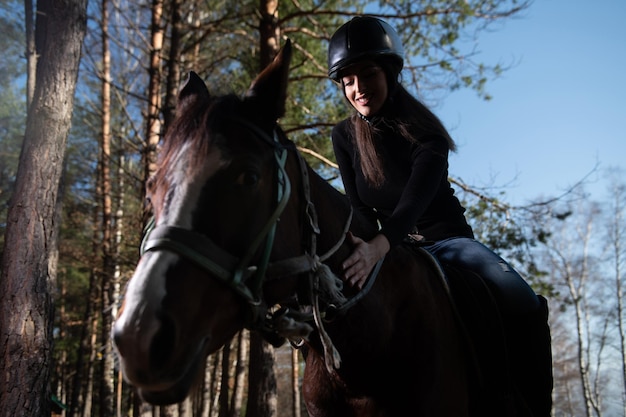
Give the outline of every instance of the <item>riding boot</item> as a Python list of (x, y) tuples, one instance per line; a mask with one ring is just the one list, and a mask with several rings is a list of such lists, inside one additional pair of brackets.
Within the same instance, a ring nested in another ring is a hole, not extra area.
[(521, 317), (512, 318), (508, 326), (511, 369), (513, 380), (525, 402), (534, 417), (547, 417), (551, 416), (553, 383), (552, 364), (551, 341), (550, 329), (548, 322), (548, 308), (547, 301), (543, 296), (539, 296), (540, 306), (537, 311)]

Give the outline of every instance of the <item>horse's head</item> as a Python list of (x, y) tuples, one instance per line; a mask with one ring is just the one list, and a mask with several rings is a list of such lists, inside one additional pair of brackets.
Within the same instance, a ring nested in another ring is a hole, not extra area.
[(284, 169), (285, 150), (275, 137), (276, 121), (284, 112), (291, 47), (288, 42), (273, 62), (253, 82), (243, 98), (232, 95), (212, 97), (201, 79), (192, 72), (179, 94), (175, 119), (164, 138), (159, 155), (158, 168), (148, 184), (147, 193), (153, 212), (153, 223), (144, 240), (141, 258), (126, 290), (124, 304), (114, 326), (112, 335), (126, 379), (138, 388), (144, 399), (155, 404), (173, 403), (183, 399), (208, 354), (217, 350), (250, 321), (259, 299), (264, 270), (267, 265), (276, 223), (289, 197), (289, 181)]

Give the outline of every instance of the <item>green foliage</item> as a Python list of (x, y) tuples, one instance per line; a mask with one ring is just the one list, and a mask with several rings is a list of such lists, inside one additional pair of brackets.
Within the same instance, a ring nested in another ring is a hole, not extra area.
[[(541, 267), (535, 257), (535, 249), (550, 236), (550, 232), (544, 229), (543, 225), (535, 218), (529, 218), (523, 210), (511, 207), (502, 200), (496, 197), (490, 197), (464, 192), (461, 199), (462, 205), (467, 208), (466, 216), (475, 233), (476, 238), (505, 259), (528, 280), (535, 290), (545, 295), (554, 295), (554, 290), (546, 270)], [(501, 193), (499, 197), (504, 198), (505, 194)]]
[[(287, 113), (281, 124), (295, 142), (300, 146), (332, 160), (334, 158), (330, 141), (330, 128), (348, 114), (348, 108), (343, 100), (343, 96), (338, 86), (327, 77), (327, 41), (337, 28), (347, 20), (342, 15), (303, 15), (292, 6), (281, 12), (285, 17), (284, 36), (291, 39), (295, 47), (291, 69)], [(319, 159), (305, 154), (309, 163), (322, 172), (330, 168)], [(340, 10), (347, 8), (347, 2), (335, 1), (324, 3), (325, 7)], [(305, 5), (301, 4), (301, 9), (313, 10), (315, 6), (314, 2)], [(317, 32), (317, 36), (311, 36)]]
[[(375, 13), (396, 27), (404, 42), (407, 59), (403, 76), (406, 85), (423, 96), (433, 92), (469, 88), (488, 99), (487, 82), (504, 69), (474, 61), (473, 51), (464, 49), (468, 34), (504, 17), (518, 6), (515, 1), (409, 0), (371, 2), (302, 0), (298, 2), (279, 2), (276, 22), (280, 29), (280, 47), (288, 37), (294, 45), (286, 114), (279, 123), (297, 145), (330, 160), (334, 160), (330, 136), (332, 126), (348, 115), (350, 110), (339, 88), (327, 78), (327, 48), (330, 37), (338, 27), (357, 13)], [(86, 305), (89, 301), (89, 278), (101, 272), (101, 201), (97, 200), (98, 141), (101, 134), (100, 88), (101, 37), (98, 4), (91, 3), (89, 24), (65, 163), (62, 224), (60, 233), (58, 291), (62, 296), (56, 306), (63, 309), (63, 321), (58, 321), (57, 357), (65, 356), (69, 369), (76, 360)], [(142, 228), (144, 168), (143, 153), (145, 125), (148, 50), (145, 45), (150, 38), (150, 2), (117, 2), (110, 26), (113, 80), (111, 173), (113, 177), (113, 210), (123, 214), (113, 220), (114, 226), (120, 224), (124, 232), (120, 243), (118, 260), (122, 277), (128, 277), (136, 264)], [(183, 82), (188, 71), (194, 70), (206, 81), (212, 94), (243, 93), (259, 71), (259, 1), (208, 0), (187, 2), (181, 6), (182, 38), (177, 77)], [(4, 53), (0, 68), (4, 76), (0, 80), (0, 239), (2, 238), (7, 206), (16, 172), (26, 117), (24, 94), (23, 19), (18, 14), (24, 5), (16, 1), (0, 0), (0, 25), (4, 28), (0, 43)], [(537, 241), (544, 241), (548, 235), (539, 228), (531, 231), (491, 201), (467, 199), (463, 202), (468, 208), (468, 216), (480, 238), (495, 249), (508, 252), (516, 265), (523, 265), (528, 276), (538, 283), (543, 273), (528, 254)], [(162, 24), (167, 31), (162, 57), (163, 81), (167, 76), (171, 29), (170, 2), (166, 2)], [(305, 152), (308, 162), (329, 180), (338, 178), (337, 170), (317, 156)], [(95, 304), (94, 309), (100, 312), (106, 309)]]

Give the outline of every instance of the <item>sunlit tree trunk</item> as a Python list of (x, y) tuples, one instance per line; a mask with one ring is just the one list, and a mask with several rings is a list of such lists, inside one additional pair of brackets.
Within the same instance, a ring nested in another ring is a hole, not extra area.
[(241, 414), (241, 409), (243, 405), (248, 360), (248, 353), (249, 351), (248, 346), (249, 334), (247, 330), (241, 330), (238, 335), (236, 369), (235, 367), (234, 378), (235, 382), (233, 388), (232, 401), (230, 413), (230, 417), (239, 417)]
[(146, 129), (146, 135), (144, 153), (144, 165), (145, 173), (144, 178), (149, 179), (156, 169), (156, 157), (157, 147), (161, 133), (160, 105), (161, 71), (161, 65), (162, 61), (161, 52), (163, 48), (164, 32), (164, 28), (162, 22), (164, 0), (152, 0), (152, 6), (150, 54), (148, 70), (149, 75), (148, 86), (148, 105), (146, 117), (147, 122)]
[(111, 157), (111, 61), (108, 30), (109, 22), (108, 0), (102, 0), (101, 21), (102, 51), (101, 96), (101, 110), (100, 171), (102, 177), (101, 214), (102, 247), (103, 267), (101, 278), (102, 316), (101, 336), (102, 352), (101, 370), (102, 380), (100, 384), (100, 416), (107, 417), (114, 415), (115, 405), (115, 375), (113, 354), (109, 337), (113, 320), (111, 308), (113, 304), (112, 293), (112, 283), (115, 266), (113, 243)]
[(44, 42), (40, 51), (41, 57), (38, 61), (34, 93), (28, 112), (26, 127), (13, 196), (8, 212), (4, 247), (12, 249), (3, 251), (0, 275), (0, 415), (8, 417), (21, 416), (46, 417), (50, 415), (50, 392), (49, 379), (51, 370), (53, 309), (51, 293), (56, 275), (54, 262), (57, 248), (56, 235), (58, 228), (56, 220), (57, 200), (72, 112), (82, 44), (86, 28), (86, 0), (47, 1), (39, 0), (38, 5), (45, 19), (38, 20), (36, 32)]
[(191, 396), (189, 396), (179, 404), (178, 411), (178, 416), (181, 417), (196, 417), (193, 410), (193, 401)]
[(157, 408), (159, 412), (159, 414), (158, 412), (159, 417), (179, 417), (179, 405), (177, 404), (173, 404), (171, 405), (165, 406), (161, 406)]
[[(195, 42), (193, 46), (193, 50), (188, 57), (189, 63), (189, 67), (192, 69), (197, 68), (200, 56), (200, 42)], [(192, 11), (191, 16), (192, 21), (191, 24), (191, 30), (195, 32), (199, 32), (200, 28), (200, 7), (194, 7)]]
[[(601, 399), (598, 389), (597, 380), (598, 373), (597, 362), (595, 369), (591, 367), (593, 356), (599, 359), (601, 352), (592, 352), (592, 346), (594, 334), (591, 330), (590, 321), (591, 308), (588, 296), (590, 278), (594, 276), (590, 252), (591, 239), (593, 235), (593, 219), (599, 215), (597, 207), (592, 206), (578, 223), (574, 224), (572, 235), (564, 238), (564, 244), (559, 247), (555, 246), (550, 248), (552, 262), (555, 268), (555, 276), (559, 277), (568, 292), (572, 305), (574, 320), (575, 340), (576, 346), (575, 351), (578, 376), (582, 390), (584, 409), (584, 416), (589, 417), (595, 416), (600, 409)], [(604, 347), (600, 344), (596, 350), (600, 350)]]
[(27, 108), (29, 107), (34, 95), (36, 75), (37, 57), (37, 52), (35, 40), (35, 22), (33, 10), (33, 0), (24, 0), (25, 6), (25, 22), (26, 44), (27, 76), (27, 86), (26, 90)]
[(208, 415), (211, 417), (219, 417), (219, 394), (222, 388), (221, 385), (221, 365), (223, 352), (224, 351), (220, 350), (212, 355), (213, 359), (213, 363), (210, 367), (211, 371), (210, 382), (208, 393), (209, 401), (209, 411)]
[(299, 376), (300, 372), (299, 353), (299, 350), (291, 349), (292, 378), (292, 389), (293, 417), (301, 417), (301, 412), (300, 380)]
[(210, 413), (212, 393), (211, 391), (212, 385), (212, 367), (210, 364), (213, 358), (212, 356), (208, 356), (205, 362), (204, 373), (202, 380), (202, 384), (199, 385), (195, 401), (195, 416), (200, 417), (209, 417)]
[(169, 57), (167, 63), (168, 70), (167, 71), (166, 88), (165, 105), (163, 110), (164, 128), (166, 129), (174, 118), (175, 112), (176, 101), (181, 82), (180, 77), (181, 67), (181, 38), (183, 29), (181, 19), (181, 0), (170, 0), (170, 32)]
[(613, 197), (608, 227), (608, 242), (612, 259), (614, 276), (614, 280), (617, 308), (617, 323), (619, 335), (619, 349), (621, 360), (621, 378), (622, 387), (621, 392), (622, 414), (626, 417), (626, 323), (623, 321), (626, 314), (626, 305), (624, 304), (623, 267), (626, 263), (626, 249), (624, 245), (624, 240), (626, 236), (626, 229), (624, 226), (626, 222), (626, 184), (623, 180), (621, 173), (614, 173), (609, 195)]
[(133, 414), (142, 417), (160, 417), (158, 411), (159, 407), (153, 406), (146, 402), (141, 401), (138, 395), (136, 394), (134, 404), (134, 410)]
[[(122, 276), (121, 265), (120, 265), (122, 237), (124, 233), (124, 224), (123, 220), (124, 214), (124, 180), (125, 174), (124, 170), (125, 164), (125, 159), (120, 145), (120, 149), (118, 152), (117, 164), (118, 168), (116, 177), (117, 181), (116, 202), (116, 207), (114, 221), (115, 226), (114, 245), (114, 272), (112, 286), (111, 319), (114, 321), (118, 313), (118, 302), (121, 292)], [(116, 398), (116, 413), (117, 417), (123, 417), (124, 413), (122, 409), (123, 385), (123, 378), (120, 370), (117, 371)], [(111, 357), (113, 361), (113, 354), (111, 351)]]
[[(151, 9), (150, 46), (148, 68), (148, 92), (147, 101), (148, 105), (146, 115), (146, 132), (143, 152), (144, 182), (156, 171), (156, 159), (158, 143), (160, 138), (161, 132), (160, 106), (161, 96), (160, 97), (162, 75), (161, 70), (163, 42), (164, 42), (165, 30), (163, 23), (163, 12), (164, 0), (152, 0)], [(143, 404), (139, 406), (141, 417), (158, 416), (164, 407), (156, 407)], [(137, 396), (135, 401), (141, 402), (140, 398)], [(144, 217), (144, 224), (148, 219)], [(145, 186), (143, 191), (145, 194)]]

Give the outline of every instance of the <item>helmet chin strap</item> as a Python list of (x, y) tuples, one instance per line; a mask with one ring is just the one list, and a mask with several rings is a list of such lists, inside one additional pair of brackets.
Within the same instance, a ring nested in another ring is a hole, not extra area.
[(357, 110), (356, 112), (359, 117), (360, 118), (372, 126), (373, 120), (376, 116), (370, 117), (365, 116), (359, 112)]
[(375, 114), (371, 116), (366, 116), (361, 113), (355, 109), (356, 112), (360, 119), (366, 122), (371, 126), (375, 125), (377, 121), (383, 117), (382, 114), (384, 114), (386, 109), (393, 101), (393, 92), (395, 92), (395, 87), (389, 94), (387, 99), (381, 109)]

